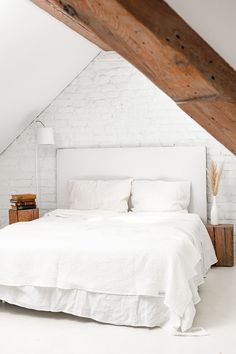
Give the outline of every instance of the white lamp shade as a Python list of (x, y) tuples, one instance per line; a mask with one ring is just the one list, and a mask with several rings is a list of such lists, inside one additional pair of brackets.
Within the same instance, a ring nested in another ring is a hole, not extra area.
[(42, 127), (38, 128), (37, 129), (37, 143), (41, 145), (53, 145), (54, 143), (54, 133), (52, 128), (48, 127)]

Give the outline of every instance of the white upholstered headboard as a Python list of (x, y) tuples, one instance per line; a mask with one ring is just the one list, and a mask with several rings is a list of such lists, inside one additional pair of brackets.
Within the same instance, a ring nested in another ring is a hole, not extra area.
[(75, 178), (107, 176), (114, 177), (130, 176), (136, 179), (158, 179), (191, 180), (191, 199), (189, 211), (196, 213), (206, 222), (207, 218), (206, 183), (206, 151), (205, 147), (142, 147), (138, 148), (79, 148), (57, 149), (57, 208), (68, 208), (68, 201), (67, 184), (68, 180)]

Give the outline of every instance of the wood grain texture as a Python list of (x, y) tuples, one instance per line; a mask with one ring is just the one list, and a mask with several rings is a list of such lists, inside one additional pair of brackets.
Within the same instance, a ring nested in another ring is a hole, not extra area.
[(9, 224), (12, 224), (18, 222), (18, 216), (17, 211), (10, 209), (9, 210)]
[(36, 209), (18, 210), (14, 210), (10, 209), (9, 212), (9, 224), (12, 224), (18, 222), (22, 222), (31, 221), (39, 218), (39, 210), (37, 207)]
[(218, 260), (217, 265), (223, 265), (226, 256), (225, 241), (224, 232), (224, 228), (221, 228), (217, 227), (219, 228), (214, 228), (215, 246), (215, 250), (217, 257)]
[(210, 225), (206, 225), (207, 230), (211, 239), (214, 249), (215, 249), (215, 243), (214, 230), (214, 226)]
[[(73, 9), (64, 1), (65, 5), (63, 5), (63, 1), (55, 0), (32, 0), (33, 4), (34, 3), (47, 12), (62, 22), (73, 30), (80, 34), (87, 39), (102, 49), (107, 51), (112, 49), (106, 44), (94, 33), (87, 27), (85, 23), (80, 22), (76, 14), (77, 13), (73, 13)], [(69, 14), (73, 14), (73, 16)]]
[[(180, 16), (176, 13), (162, 0), (62, 0), (76, 12), (77, 20), (111, 48), (115, 50), (136, 67), (174, 100), (179, 106), (183, 110), (194, 119), (219, 141), (235, 154), (236, 152), (236, 73), (199, 35), (190, 28)], [(34, 0), (35, 3), (46, 3), (50, 0)]]
[(225, 262), (227, 265), (228, 266), (233, 266), (234, 264), (234, 244), (233, 225), (230, 226), (232, 227), (226, 227), (225, 230), (225, 248), (227, 251)]
[(233, 234), (233, 225), (229, 224), (225, 224), (215, 226), (208, 224), (206, 227), (213, 244), (216, 254), (218, 261), (215, 266), (233, 266), (234, 264), (234, 255)]

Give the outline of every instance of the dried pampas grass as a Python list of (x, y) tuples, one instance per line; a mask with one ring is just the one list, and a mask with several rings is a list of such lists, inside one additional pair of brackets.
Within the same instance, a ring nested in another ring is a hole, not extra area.
[(223, 168), (224, 164), (223, 162), (218, 166), (216, 162), (212, 161), (210, 162), (210, 166), (208, 170), (208, 177), (211, 190), (213, 196), (217, 196), (219, 191), (219, 186), (221, 178), (223, 172)]

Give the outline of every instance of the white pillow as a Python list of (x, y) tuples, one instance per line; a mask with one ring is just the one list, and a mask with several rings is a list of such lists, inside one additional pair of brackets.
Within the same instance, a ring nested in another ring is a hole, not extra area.
[(132, 188), (131, 203), (133, 207), (133, 211), (161, 211), (165, 212), (187, 210), (190, 200), (190, 181), (173, 181), (151, 180), (134, 180), (132, 184)]
[(69, 180), (69, 209), (86, 210), (108, 210), (120, 212), (128, 212), (128, 200), (130, 196), (131, 190), (131, 186), (132, 178), (127, 178), (125, 179), (110, 179), (104, 180), (100, 179), (94, 180), (96, 179)]

